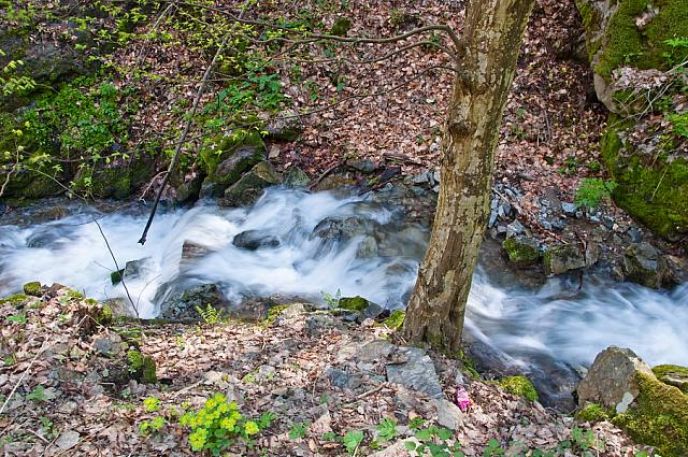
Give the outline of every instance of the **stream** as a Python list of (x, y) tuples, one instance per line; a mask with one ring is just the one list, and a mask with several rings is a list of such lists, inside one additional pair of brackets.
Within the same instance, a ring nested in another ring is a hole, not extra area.
[[(147, 208), (133, 208), (109, 214), (92, 208), (73, 207), (59, 220), (38, 223), (30, 217), (0, 220), (0, 269), (0, 296), (18, 292), (25, 282), (61, 283), (84, 291), (87, 296), (102, 299), (126, 297), (122, 284), (112, 285), (113, 261), (93, 217), (97, 217), (122, 268), (130, 261), (125, 281), (141, 317), (156, 317), (174, 291), (205, 284), (215, 284), (230, 303), (261, 297), (293, 297), (323, 303), (324, 294), (364, 297), (390, 309), (403, 308), (412, 288), (429, 233), (427, 227), (410, 220), (404, 207), (392, 204), (384, 194), (309, 193), (301, 190), (272, 188), (252, 208), (224, 209), (202, 201), (190, 209), (169, 209), (158, 214), (144, 246), (136, 244), (147, 216)], [(483, 263), (475, 273), (467, 314), (466, 327), (471, 339), (491, 349), (504, 364), (549, 373), (567, 366), (571, 371), (589, 365), (597, 353), (609, 345), (629, 346), (650, 364), (670, 363), (688, 365), (688, 283), (664, 292), (586, 274), (582, 289), (563, 278), (550, 278), (543, 287), (529, 289), (504, 279), (500, 271)]]

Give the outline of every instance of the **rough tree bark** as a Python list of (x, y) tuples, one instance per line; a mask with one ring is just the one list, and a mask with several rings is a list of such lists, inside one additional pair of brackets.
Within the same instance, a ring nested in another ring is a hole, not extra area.
[(479, 249), (489, 213), (489, 201), (495, 149), (498, 141), (503, 110), (515, 71), (519, 49), (534, 0), (470, 0), (462, 39), (464, 46), (445, 125), (441, 171), (441, 185), (433, 229), (426, 257), (421, 265), (414, 291), (407, 309), (404, 331), (405, 339), (416, 342), (428, 342), (434, 348), (447, 353), (455, 353), (459, 350), (466, 304)]

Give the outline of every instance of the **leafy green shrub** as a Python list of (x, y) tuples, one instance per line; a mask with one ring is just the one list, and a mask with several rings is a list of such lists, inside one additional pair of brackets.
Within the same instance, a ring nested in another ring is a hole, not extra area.
[(250, 446), (253, 446), (253, 438), (262, 430), (269, 427), (274, 416), (270, 413), (264, 414), (256, 421), (245, 418), (240, 411), (237, 403), (228, 401), (224, 394), (218, 393), (207, 400), (202, 408), (197, 412), (187, 412), (180, 419), (180, 425), (190, 428), (189, 443), (194, 452), (208, 451), (214, 456), (219, 456), (237, 440), (242, 440)]
[(581, 181), (575, 195), (575, 203), (580, 207), (585, 207), (591, 209), (597, 208), (603, 200), (608, 200), (617, 185), (614, 181), (609, 180), (605, 181), (599, 178), (586, 178)]

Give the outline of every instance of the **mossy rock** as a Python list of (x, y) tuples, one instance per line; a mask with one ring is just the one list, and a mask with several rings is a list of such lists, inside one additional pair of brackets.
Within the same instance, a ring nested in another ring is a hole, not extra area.
[(264, 154), (266, 150), (265, 144), (261, 136), (257, 131), (249, 130), (237, 130), (226, 136), (220, 136), (208, 141), (201, 150), (199, 154), (201, 168), (209, 176), (214, 175), (220, 163), (232, 156), (239, 148), (251, 146)]
[(395, 310), (382, 323), (390, 329), (395, 330), (400, 329), (403, 325), (405, 318), (405, 312), (401, 310)]
[(548, 249), (543, 256), (543, 263), (546, 275), (557, 275), (562, 274), (568, 271), (580, 269), (586, 266), (585, 256), (578, 246), (570, 243), (565, 245), (553, 246)]
[(224, 198), (219, 202), (225, 206), (240, 206), (253, 204), (262, 194), (265, 188), (270, 186), (279, 184), (281, 180), (279, 176), (269, 162), (263, 161), (254, 166), (249, 172), (245, 174), (235, 183), (224, 191)]
[[(576, 5), (581, 15), (586, 37), (586, 45), (595, 73), (608, 81), (613, 71), (621, 66), (631, 66), (641, 69), (668, 69), (671, 64), (665, 56), (673, 51), (664, 41), (672, 38), (688, 36), (688, 11), (683, 0), (621, 0), (610, 2), (603, 2), (595, 0), (576, 0)], [(688, 49), (673, 50), (675, 62), (683, 61), (688, 55)], [(646, 24), (639, 26), (641, 17), (648, 18)]]
[[(26, 199), (37, 199), (54, 196), (64, 192), (64, 188), (59, 185), (55, 180), (39, 173), (24, 170), (17, 173), (12, 174), (2, 198), (5, 199), (13, 198)], [(65, 176), (57, 176), (54, 178), (58, 181), (63, 180)]]
[(615, 116), (611, 116), (607, 130), (602, 139), (601, 147), (604, 160), (610, 173), (617, 184), (612, 194), (615, 202), (632, 216), (644, 224), (654, 232), (670, 240), (679, 238), (688, 231), (688, 161), (682, 158), (667, 161), (672, 145), (660, 145), (657, 154), (650, 156), (637, 151), (629, 150), (623, 138), (624, 134), (630, 127), (629, 122), (619, 122)]
[(665, 364), (653, 367), (652, 370), (659, 380), (668, 385), (671, 385), (680, 389), (684, 394), (688, 394), (688, 367), (686, 367), (675, 365)]
[(16, 307), (25, 304), (29, 300), (29, 296), (22, 294), (15, 294), (0, 299), (0, 304), (4, 305), (5, 304), (10, 304)]
[(526, 376), (520, 375), (511, 376), (505, 377), (499, 380), (498, 383), (504, 390), (510, 393), (524, 398), (533, 402), (538, 400), (538, 394), (533, 384)]
[(369, 301), (361, 296), (356, 296), (354, 297), (344, 297), (339, 299), (338, 304), (338, 308), (350, 311), (359, 312), (363, 312), (369, 305)]
[(33, 282), (29, 282), (23, 285), (23, 289), (24, 293), (28, 296), (41, 297), (43, 294), (41, 282), (35, 281)]
[(635, 376), (641, 392), (628, 411), (614, 417), (613, 422), (622, 428), (637, 442), (656, 447), (660, 454), (665, 457), (683, 457), (688, 455), (688, 397), (677, 388), (665, 384), (650, 374), (639, 372)]
[(537, 263), (542, 255), (536, 243), (532, 240), (521, 237), (512, 237), (503, 241), (502, 246), (506, 253), (510, 262), (519, 266), (527, 266)]

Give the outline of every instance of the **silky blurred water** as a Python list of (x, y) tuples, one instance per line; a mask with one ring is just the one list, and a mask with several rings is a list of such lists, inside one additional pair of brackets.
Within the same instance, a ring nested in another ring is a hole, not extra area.
[[(371, 201), (370, 195), (341, 197), (330, 194), (275, 188), (267, 192), (254, 207), (246, 209), (225, 209), (206, 203), (157, 215), (145, 246), (136, 244), (147, 215), (81, 213), (56, 221), (26, 226), (0, 225), (0, 296), (18, 292), (27, 281), (58, 282), (84, 291), (89, 296), (101, 299), (126, 297), (122, 284), (113, 286), (109, 275), (116, 269), (91, 214), (96, 214), (122, 269), (127, 261), (146, 259), (138, 277), (126, 280), (141, 317), (157, 316), (166, 285), (180, 283), (188, 285), (216, 283), (230, 301), (238, 302), (246, 298), (274, 296), (295, 297), (322, 302), (323, 292), (345, 296), (360, 295), (389, 308), (403, 307), (413, 284), (427, 238), (427, 230), (405, 220), (404, 210)], [(657, 291), (634, 284), (587, 278), (582, 289), (572, 294), (563, 280), (553, 279), (538, 290), (494, 284), (499, 271), (477, 270), (470, 297), (466, 324), (471, 333), (505, 354), (516, 364), (531, 364), (543, 355), (575, 365), (589, 365), (598, 352), (611, 344), (630, 347), (651, 364), (672, 363), (688, 365), (688, 284), (669, 291)], [(352, 216), (371, 221), (375, 234), (362, 234), (343, 240), (313, 236), (314, 229), (326, 218), (341, 220)], [(279, 246), (248, 250), (232, 245), (235, 236), (244, 231), (257, 229), (280, 240)], [(184, 241), (203, 246), (208, 253), (200, 257), (181, 259)], [(375, 235), (379, 249), (365, 255), (360, 254), (367, 235)]]

